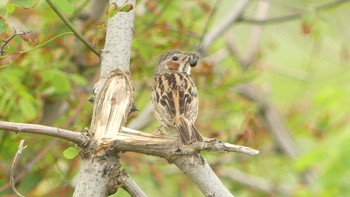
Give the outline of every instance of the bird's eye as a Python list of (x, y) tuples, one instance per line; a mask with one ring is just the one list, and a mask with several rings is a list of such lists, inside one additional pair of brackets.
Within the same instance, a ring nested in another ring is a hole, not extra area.
[(177, 61), (178, 59), (178, 57), (177, 56), (173, 56), (172, 59), (173, 61)]

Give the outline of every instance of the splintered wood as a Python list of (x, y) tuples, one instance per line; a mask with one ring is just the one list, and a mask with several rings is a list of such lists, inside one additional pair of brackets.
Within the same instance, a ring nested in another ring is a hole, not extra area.
[(104, 137), (118, 134), (121, 129), (125, 124), (133, 104), (134, 96), (133, 83), (132, 85), (131, 74), (128, 72), (123, 72), (119, 70), (113, 70), (110, 74), (100, 81), (98, 83), (95, 87), (94, 94), (94, 107), (92, 120), (90, 130), (96, 140), (99, 140)]

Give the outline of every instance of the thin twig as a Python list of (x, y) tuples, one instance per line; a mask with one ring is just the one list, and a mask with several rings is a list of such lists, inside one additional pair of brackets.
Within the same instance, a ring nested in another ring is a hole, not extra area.
[[(289, 21), (298, 19), (308, 12), (309, 11), (301, 11), (303, 12), (294, 13), (289, 15), (276, 17), (272, 18), (264, 19), (253, 19), (246, 17), (242, 16), (236, 21), (239, 22), (247, 23), (262, 24), (266, 25), (269, 24), (274, 24)], [(350, 0), (336, 0), (334, 1), (328, 2), (314, 7), (313, 10), (317, 11), (325, 9), (333, 8), (349, 1)]]
[[(29, 172), (30, 172), (34, 165), (44, 157), (49, 150), (51, 150), (51, 148), (55, 146), (59, 139), (57, 138), (55, 138), (30, 161), (27, 163), (26, 164), (18, 174), (17, 172), (17, 175), (14, 180), (14, 184), (15, 184), (20, 180)], [(11, 186), (9, 182), (1, 187), (0, 188), (0, 193), (7, 189)]]
[(18, 35), (26, 35), (30, 33), (30, 31), (26, 31), (18, 32), (15, 30), (13, 31), (15, 31), (13, 35), (11, 35), (8, 39), (4, 40), (3, 41), (3, 42), (0, 47), (0, 56), (4, 55), (7, 52), (4, 49), (10, 42), (12, 39)]
[(17, 151), (13, 162), (11, 167), (10, 176), (10, 182), (12, 190), (19, 196), (21, 197), (25, 197), (20, 193), (19, 193), (15, 187), (15, 183), (14, 179), (15, 169), (18, 162), (20, 158), (22, 151), (28, 146), (23, 146), (23, 145), (25, 141), (23, 138), (20, 142), (20, 143), (18, 147), (18, 151)]
[(59, 9), (53, 4), (51, 0), (46, 0), (46, 1), (53, 10), (61, 19), (68, 27), (77, 37), (80, 40), (91, 50), (98, 56), (100, 56), (100, 52), (87, 40), (85, 38), (81, 33), (76, 30), (76, 29), (69, 21)]

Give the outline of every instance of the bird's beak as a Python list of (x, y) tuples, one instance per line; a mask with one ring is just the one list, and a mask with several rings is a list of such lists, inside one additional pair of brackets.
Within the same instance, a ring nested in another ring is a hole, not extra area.
[(197, 64), (199, 59), (199, 55), (195, 53), (189, 53), (188, 58), (188, 62), (187, 60), (186, 64), (183, 69), (183, 72), (185, 72), (189, 75), (190, 75), (191, 67), (195, 67)]
[(197, 64), (199, 59), (199, 55), (195, 53), (192, 53), (189, 58), (189, 63), (191, 67), (195, 67)]

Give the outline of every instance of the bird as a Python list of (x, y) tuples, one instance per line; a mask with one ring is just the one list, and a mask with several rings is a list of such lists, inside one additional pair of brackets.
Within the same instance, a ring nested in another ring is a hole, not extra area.
[(199, 59), (199, 54), (192, 52), (185, 52), (177, 50), (171, 50), (164, 53), (158, 59), (154, 73), (154, 80), (152, 90), (152, 100), (154, 108), (154, 113), (156, 118), (160, 124), (165, 130), (165, 134), (173, 136), (179, 136), (180, 140), (183, 145), (187, 145), (196, 142), (203, 142), (203, 138), (194, 125), (198, 114), (198, 106), (199, 102), (197, 89), (190, 75), (191, 68), (196, 66)]

